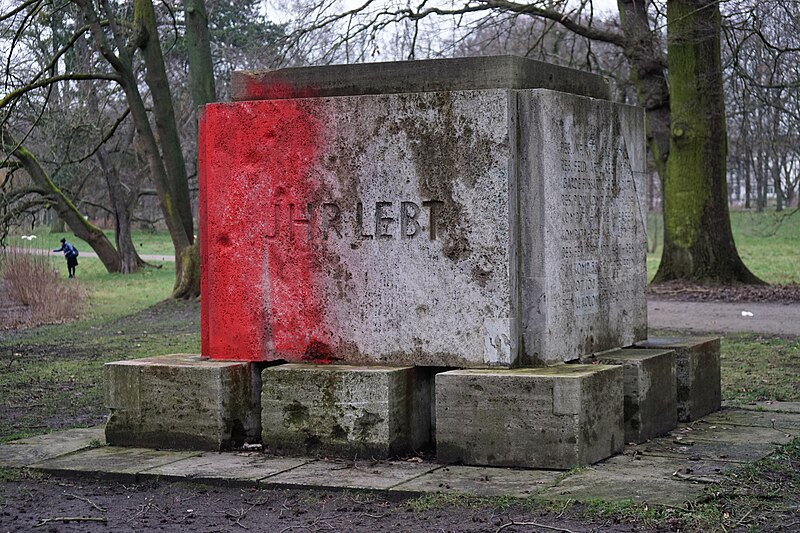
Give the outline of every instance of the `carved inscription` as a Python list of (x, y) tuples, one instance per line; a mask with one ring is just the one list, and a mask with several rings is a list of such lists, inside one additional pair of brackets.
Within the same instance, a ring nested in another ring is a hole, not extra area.
[(629, 166), (621, 145), (614, 145), (609, 138), (603, 139), (597, 133), (589, 132), (580, 143), (572, 139), (562, 140), (559, 145), (560, 192), (555, 196), (561, 204), (558, 227), (563, 264), (562, 281), (565, 292), (562, 296), (565, 304), (572, 307), (575, 317), (601, 313), (604, 302), (613, 302), (628, 295), (632, 273), (639, 258), (633, 238), (638, 228), (635, 207), (628, 205), (631, 193), (635, 195)]
[(599, 282), (598, 278), (599, 270), (597, 260), (588, 260), (586, 261), (579, 261), (574, 263), (573, 272), (575, 285), (574, 296), (575, 315), (579, 316), (591, 314), (599, 312)]
[(266, 239), (276, 239), (287, 238), (290, 242), (299, 239), (307, 240), (351, 237), (358, 241), (389, 241), (395, 239), (412, 239), (424, 234), (431, 240), (436, 240), (440, 222), (439, 215), (443, 202), (436, 200), (426, 200), (421, 202), (407, 201), (378, 201), (371, 204), (357, 202), (354, 211), (348, 214), (339, 204), (334, 202), (297, 204), (276, 202), (268, 209)]

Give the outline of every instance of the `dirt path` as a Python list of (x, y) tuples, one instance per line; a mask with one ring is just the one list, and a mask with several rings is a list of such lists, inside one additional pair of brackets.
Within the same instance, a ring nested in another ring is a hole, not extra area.
[[(665, 300), (648, 297), (648, 323), (650, 328), (671, 329), (686, 331), (716, 333), (727, 333), (746, 332), (772, 334), (786, 336), (800, 336), (800, 303), (773, 303), (723, 302), (692, 302)], [(746, 316), (742, 313), (752, 313), (752, 316)]]
[[(174, 255), (164, 255), (144, 254), (140, 254), (141, 259), (145, 261), (159, 261), (174, 262), (175, 259)], [(47, 255), (53, 252), (49, 249), (10, 247), (11, 252), (24, 253), (34, 253)], [(83, 252), (80, 252), (80, 257), (87, 258), (96, 258), (98, 257), (96, 253), (87, 251)]]

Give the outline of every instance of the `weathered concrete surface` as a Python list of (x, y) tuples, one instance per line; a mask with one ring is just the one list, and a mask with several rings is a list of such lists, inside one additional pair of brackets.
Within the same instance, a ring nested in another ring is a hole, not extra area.
[[(264, 487), (347, 488), (407, 493), (434, 492), (466, 492), (478, 495), (505, 495), (515, 497), (533, 497), (540, 500), (613, 501), (632, 499), (650, 504), (680, 505), (694, 501), (708, 483), (716, 481), (728, 470), (742, 466), (740, 460), (706, 454), (691, 456), (685, 453), (649, 451), (650, 443), (625, 448), (624, 453), (592, 466), (559, 473), (550, 471), (464, 466), (442, 466), (418, 459), (406, 461), (376, 461), (370, 460), (313, 462), (311, 458), (297, 458), (311, 463), (270, 476), (273, 471), (292, 466), (294, 460), (266, 455), (243, 456), (233, 453), (209, 454), (194, 452), (148, 452), (127, 448), (102, 448), (71, 451), (57, 460), (41, 462), (42, 466), (54, 465), (56, 473), (72, 475), (111, 476), (140, 479), (163, 471), (171, 479), (179, 479)], [(669, 438), (688, 448), (716, 440), (720, 451), (735, 441), (737, 450), (745, 450), (749, 460), (758, 460), (776, 449), (772, 442), (785, 442), (787, 435), (800, 436), (800, 413), (782, 412), (791, 410), (793, 405), (775, 402), (770, 406), (778, 412), (763, 412), (735, 409), (726, 409), (673, 431)], [(19, 467), (19, 462), (6, 463), (4, 451), (7, 447), (32, 446), (40, 449), (31, 455), (38, 457), (58, 449), (65, 435), (77, 436), (76, 429), (24, 440), (30, 444), (13, 443), (0, 445), (0, 466)], [(780, 416), (779, 423), (794, 430), (776, 432), (764, 424), (768, 416)], [(253, 477), (266, 472), (268, 476), (255, 481), (248, 479), (247, 466), (251, 460), (254, 468)]]
[(369, 459), (357, 459), (353, 461), (334, 461), (324, 460), (312, 462), (292, 470), (278, 474), (262, 481), (265, 487), (275, 486), (279, 487), (312, 488), (319, 486), (320, 480), (324, 479), (326, 487), (350, 489), (385, 490), (440, 468), (440, 465), (400, 461), (377, 461)]
[(247, 485), (256, 485), (258, 481), (298, 467), (308, 463), (311, 459), (296, 458), (270, 457), (258, 452), (238, 452), (229, 454), (205, 453), (175, 462), (149, 469), (140, 473), (165, 479), (215, 483), (222, 481)]
[[(701, 470), (697, 465), (688, 461), (657, 457), (640, 457), (634, 460), (626, 456), (619, 456), (601, 464), (577, 471), (563, 479), (555, 486), (544, 490), (536, 496), (541, 499), (552, 500), (571, 500), (579, 502), (598, 501), (618, 501), (631, 500), (635, 502), (648, 502), (649, 504), (680, 505), (687, 501), (692, 501), (701, 495), (710, 480), (716, 479), (725, 468), (724, 464), (704, 463)], [(692, 481), (693, 478), (701, 481)]]
[(262, 375), (262, 441), (269, 449), (295, 454), (335, 453), (347, 457), (383, 457), (405, 453), (426, 446), (430, 440), (430, 374), (416, 373), (413, 367), (359, 367), (344, 365), (317, 365), (285, 364), (265, 369)]
[(528, 498), (536, 495), (554, 484), (561, 474), (557, 471), (545, 470), (521, 470), (453, 465), (449, 465), (397, 485), (392, 488), (392, 492), (417, 493), (444, 492), (465, 493), (483, 496), (509, 496), (521, 498)]
[(436, 375), (437, 458), (441, 463), (460, 462), (471, 465), (506, 466), (557, 469), (567, 469), (600, 461), (622, 450), (624, 442), (623, 405), (623, 371), (621, 366), (587, 365), (562, 365), (554, 367), (508, 370), (454, 370)]
[(505, 55), (461, 58), (284, 68), (270, 71), (233, 72), (231, 84), (232, 101), (316, 97), (490, 89), (498, 88), (527, 89), (540, 88), (603, 99), (610, 100), (609, 83), (601, 76), (521, 57)]
[[(778, 445), (788, 444), (794, 436), (800, 435), (800, 430), (775, 429), (758, 425), (758, 419), (744, 415), (740, 419), (741, 421), (750, 420), (752, 424), (745, 426), (729, 425), (719, 419), (704, 419), (691, 425), (676, 429), (667, 436), (654, 439), (642, 445), (638, 449), (650, 455), (687, 458), (694, 461), (707, 460), (742, 463), (752, 462), (766, 455)], [(733, 411), (734, 416), (741, 415), (742, 411)], [(743, 427), (747, 427), (747, 431), (739, 431)]]
[(200, 126), (201, 238), (203, 270), (201, 326), (203, 354), (215, 359), (305, 361), (458, 367), (506, 367), (560, 363), (594, 352), (632, 344), (646, 335), (645, 236), (636, 180), (644, 168), (644, 125), (642, 111), (601, 100), (543, 90), (491, 89), (254, 101), (207, 105)]
[(676, 358), (676, 373), (678, 420), (684, 422), (696, 420), (719, 409), (721, 404), (720, 338), (716, 337), (653, 337), (635, 344), (636, 348), (674, 350)]
[(624, 370), (624, 397), (625, 443), (640, 443), (668, 432), (677, 426), (675, 352), (670, 350), (623, 349), (598, 354), (595, 359), (598, 363), (622, 365)]
[(103, 428), (78, 428), (14, 441), (0, 446), (0, 465), (11, 467), (21, 467), (69, 453), (99, 445), (105, 445), (105, 438)]
[(526, 351), (522, 362), (550, 364), (617, 347), (628, 346), (646, 337), (646, 247), (641, 177), (644, 171), (644, 122), (641, 110), (550, 91), (518, 92), (520, 160), (519, 223), (521, 266), (520, 274), (522, 337)]
[[(800, 418), (797, 417), (795, 412), (782, 412), (778, 410), (762, 411), (744, 409), (737, 407), (733, 407), (710, 414), (702, 419), (711, 424), (720, 424), (728, 426), (753, 426), (777, 429), (786, 433), (795, 435), (800, 434)], [(789, 408), (793, 405), (789, 403)]]
[(95, 474), (99, 477), (109, 477), (136, 478), (136, 475), (153, 468), (172, 463), (195, 456), (200, 452), (180, 451), (166, 451), (138, 448), (110, 447), (99, 447), (61, 456), (29, 465), (33, 469), (50, 473), (71, 474), (80, 473)]
[(106, 439), (109, 444), (125, 446), (218, 451), (258, 439), (260, 431), (258, 384), (259, 374), (250, 363), (209, 361), (193, 355), (178, 354), (144, 359), (113, 362), (105, 365), (106, 405), (111, 411), (106, 428)]

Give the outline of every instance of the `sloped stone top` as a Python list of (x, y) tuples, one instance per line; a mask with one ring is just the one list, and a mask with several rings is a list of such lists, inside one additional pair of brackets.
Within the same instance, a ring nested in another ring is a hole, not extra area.
[(541, 88), (606, 100), (610, 99), (609, 83), (603, 76), (512, 55), (476, 57), (300, 67), (293, 67), (267, 71), (245, 71), (232, 73), (232, 101), (406, 93), (507, 88), (512, 89), (530, 89)]

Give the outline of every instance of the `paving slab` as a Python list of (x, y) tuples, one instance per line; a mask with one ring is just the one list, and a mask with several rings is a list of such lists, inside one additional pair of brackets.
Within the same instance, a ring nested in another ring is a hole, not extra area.
[(147, 470), (141, 473), (171, 480), (185, 479), (200, 482), (207, 482), (218, 483), (223, 480), (236, 484), (257, 485), (259, 480), (290, 470), (309, 463), (313, 459), (274, 457), (269, 457), (259, 452), (248, 452), (246, 453), (203, 453), (195, 457), (191, 457)]
[(555, 471), (541, 470), (519, 470), (503, 468), (472, 467), (468, 466), (453, 465), (440, 468), (403, 483), (392, 488), (390, 492), (403, 492), (420, 493), (443, 492), (465, 493), (483, 496), (508, 496), (522, 498), (528, 498), (553, 485), (561, 474)]
[(140, 448), (114, 447), (109, 446), (90, 449), (51, 459), (30, 465), (31, 469), (52, 473), (90, 473), (98, 477), (134, 477), (141, 472), (198, 455), (201, 452), (181, 451), (164, 451)]
[(708, 484), (720, 481), (725, 472), (737, 468), (744, 462), (756, 461), (775, 451), (776, 445), (789, 442), (799, 431), (800, 414), (788, 412), (792, 405), (768, 404), (775, 411), (727, 409), (678, 428), (665, 437), (626, 447), (623, 453), (590, 467), (564, 472), (455, 465), (445, 466), (428, 462), (360, 460), (352, 461), (316, 460), (309, 457), (275, 457), (257, 453), (170, 452), (137, 448), (95, 447), (102, 439), (102, 428), (68, 430), (20, 440), (0, 446), (0, 466), (20, 467), (25, 466), (50, 473), (136, 479), (148, 476), (166, 479), (275, 488), (350, 489), (388, 491), (399, 494), (452, 492), (561, 501), (568, 499), (579, 501), (599, 500), (612, 501), (631, 500), (666, 505), (679, 505), (697, 498)]
[(104, 430), (101, 426), (93, 428), (78, 428), (17, 440), (0, 446), (0, 466), (11, 467), (23, 467), (100, 444), (105, 444)]
[(370, 460), (342, 461), (320, 460), (282, 473), (263, 480), (261, 484), (268, 487), (273, 486), (300, 488), (331, 488), (377, 490), (386, 490), (442, 467), (437, 464), (400, 461), (374, 461)]
[(751, 404), (739, 405), (729, 405), (725, 402), (723, 402), (723, 406), (727, 408), (752, 411), (767, 411), (800, 414), (800, 402), (788, 402), (766, 401), (758, 401)]
[(702, 418), (704, 423), (712, 424), (725, 424), (731, 426), (744, 426), (774, 428), (795, 436), (800, 435), (800, 418), (797, 414), (791, 413), (768, 411), (742, 410), (725, 409)]
[(579, 502), (586, 502), (591, 500), (614, 501), (630, 500), (652, 504), (671, 505), (679, 505), (697, 498), (703, 491), (707, 483), (684, 479), (673, 474), (686, 467), (684, 461), (675, 458), (661, 457), (646, 457), (633, 461), (623, 458), (608, 461), (576, 472), (567, 476), (555, 486), (545, 489), (536, 498), (551, 500), (564, 500), (569, 499)]
[(602, 464), (621, 468), (636, 469), (640, 468), (647, 469), (659, 469), (660, 472), (667, 473), (678, 480), (696, 483), (714, 483), (722, 481), (726, 472), (739, 468), (739, 464), (731, 462), (710, 460), (702, 461), (694, 461), (678, 457), (661, 457), (638, 453), (634, 445), (624, 453), (607, 460)]
[(773, 451), (777, 445), (787, 444), (793, 437), (785, 432), (770, 428), (753, 426), (730, 426), (722, 424), (701, 423), (690, 427), (680, 428), (666, 436), (654, 439), (637, 447), (643, 454), (648, 455), (685, 458), (694, 461), (714, 460), (746, 463), (759, 460)]

